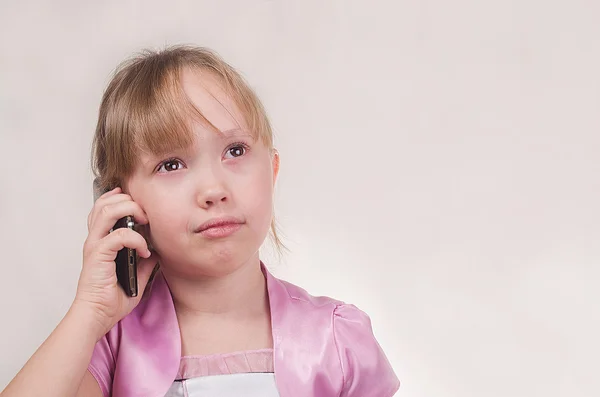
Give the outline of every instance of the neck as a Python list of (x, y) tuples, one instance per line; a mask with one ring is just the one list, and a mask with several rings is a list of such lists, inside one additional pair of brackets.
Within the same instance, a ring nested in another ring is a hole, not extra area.
[(178, 316), (229, 316), (242, 317), (255, 316), (269, 310), (265, 276), (262, 272), (259, 258), (256, 256), (240, 266), (234, 271), (224, 276), (191, 278), (177, 275), (169, 272), (163, 272), (172, 295), (175, 308)]

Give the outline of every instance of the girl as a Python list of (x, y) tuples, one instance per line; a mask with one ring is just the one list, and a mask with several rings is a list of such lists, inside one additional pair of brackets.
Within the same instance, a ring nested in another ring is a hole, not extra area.
[[(74, 302), (63, 320), (3, 392), (2, 397), (30, 396), (143, 397), (175, 396), (392, 397), (400, 384), (373, 334), (368, 316), (354, 306), (326, 297), (313, 297), (301, 288), (273, 277), (258, 256), (259, 249), (271, 228), (276, 244), (280, 245), (273, 222), (273, 191), (279, 168), (279, 154), (273, 147), (272, 130), (260, 101), (236, 71), (213, 52), (203, 48), (177, 46), (158, 52), (147, 52), (121, 66), (103, 95), (94, 142), (93, 164), (98, 184), (107, 192), (97, 199), (88, 218), (89, 234), (84, 245), (83, 266)], [(117, 283), (114, 260), (118, 251), (125, 247), (135, 248), (141, 260), (138, 265), (140, 296), (128, 298)], [(138, 232), (125, 228), (109, 232), (118, 219), (131, 214), (142, 228)]]

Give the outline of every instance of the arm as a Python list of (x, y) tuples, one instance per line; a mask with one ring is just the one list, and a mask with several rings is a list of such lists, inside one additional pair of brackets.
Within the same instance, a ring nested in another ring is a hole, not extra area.
[[(156, 263), (156, 256), (151, 254), (143, 237), (137, 232), (123, 228), (113, 232), (109, 232), (117, 221), (128, 214), (133, 214), (138, 223), (146, 225), (147, 219), (141, 208), (128, 195), (122, 194), (120, 189), (116, 188), (100, 197), (96, 202), (88, 218), (89, 235), (84, 244), (83, 251), (83, 264), (75, 300), (66, 315), (53, 332), (34, 354), (2, 393), (0, 397), (71, 397), (82, 396), (102, 397), (102, 392), (95, 378), (87, 371), (97, 342), (139, 303), (151, 273)], [(138, 280), (140, 291), (137, 297), (128, 298), (117, 284), (115, 259), (119, 251), (125, 247), (136, 249), (141, 258), (138, 264)], [(107, 395), (109, 389), (104, 385)]]
[(39, 396), (54, 397), (76, 396), (103, 397), (96, 380), (86, 371), (96, 342), (98, 332), (93, 330), (99, 328), (91, 313), (74, 305), (52, 333), (28, 361), (23, 368), (0, 395), (2, 397), (35, 397)]
[(88, 370), (85, 374), (76, 396), (77, 397), (103, 397), (101, 390), (97, 382)]

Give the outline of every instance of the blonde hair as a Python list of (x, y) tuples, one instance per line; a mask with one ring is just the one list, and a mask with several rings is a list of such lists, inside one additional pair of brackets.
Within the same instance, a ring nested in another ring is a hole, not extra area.
[[(218, 131), (191, 102), (184, 92), (180, 80), (183, 69), (190, 68), (207, 72), (216, 77), (240, 110), (249, 131), (269, 149), (273, 149), (273, 135), (272, 128), (262, 103), (240, 74), (213, 51), (204, 47), (186, 46), (174, 46), (158, 51), (146, 50), (119, 65), (103, 95), (99, 111), (99, 115), (92, 146), (92, 170), (102, 190), (107, 190), (120, 185), (131, 175), (138, 161), (140, 148), (158, 156), (175, 149), (189, 147), (194, 140), (190, 119), (196, 119)], [(271, 237), (280, 255), (285, 246), (279, 236), (274, 217), (271, 221)]]

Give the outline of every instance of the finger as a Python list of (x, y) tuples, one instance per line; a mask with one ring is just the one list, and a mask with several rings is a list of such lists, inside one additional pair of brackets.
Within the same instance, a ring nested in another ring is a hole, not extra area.
[(106, 236), (115, 225), (119, 219), (129, 215), (133, 216), (136, 223), (143, 225), (147, 224), (148, 222), (147, 216), (139, 205), (133, 201), (122, 200), (113, 204), (106, 205), (101, 208), (95, 219), (93, 219), (90, 228), (89, 237), (92, 241), (100, 239)]
[(92, 224), (95, 217), (96, 211), (96, 210), (99, 206), (98, 204), (102, 203), (109, 198), (119, 194), (120, 192), (121, 194), (121, 190), (120, 186), (106, 192), (100, 196), (96, 199), (93, 207), (89, 214), (88, 213), (87, 221), (88, 233), (91, 228), (91, 224)]
[[(127, 194), (122, 193), (120, 194), (116, 194), (108, 197), (101, 202), (97, 206), (97, 210), (100, 214), (105, 206), (114, 205), (123, 202), (131, 202), (135, 203), (131, 196)], [(135, 220), (140, 224), (145, 224), (144, 220), (148, 221), (144, 212), (138, 204), (138, 206), (142, 216), (139, 220)], [(130, 215), (132, 214), (127, 214)]]
[(115, 204), (122, 201), (133, 201), (130, 195), (123, 193), (116, 193), (105, 197), (98, 199), (95, 203), (90, 214), (91, 218), (90, 220), (90, 224), (93, 224), (98, 215), (102, 210), (104, 206), (109, 205)]
[(107, 237), (103, 238), (97, 248), (100, 259), (103, 262), (110, 262), (114, 261), (119, 251), (124, 248), (128, 248), (135, 249), (140, 256), (144, 258), (150, 257), (151, 253), (147, 246), (146, 240), (138, 233), (132, 230), (126, 228), (122, 228), (110, 233)]
[(97, 201), (100, 207), (101, 206), (108, 204), (112, 204), (123, 200), (132, 200), (132, 198), (129, 194), (120, 192), (119, 192), (100, 198)]
[(96, 201), (107, 198), (116, 194), (118, 194), (122, 191), (120, 187), (116, 187), (111, 190), (107, 191), (101, 195), (100, 195)]
[(87, 223), (88, 233), (89, 233), (91, 226), (93, 210), (93, 207), (92, 209), (89, 213), (87, 219)]

